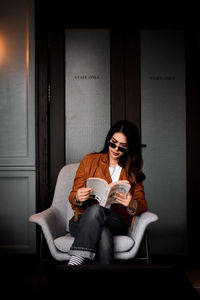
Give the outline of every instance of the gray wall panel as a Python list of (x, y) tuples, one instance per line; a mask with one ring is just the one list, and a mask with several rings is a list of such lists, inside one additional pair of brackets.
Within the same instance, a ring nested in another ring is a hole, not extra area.
[(159, 222), (153, 225), (151, 235), (152, 241), (152, 252), (162, 254), (185, 254), (186, 250), (186, 110), (185, 87), (185, 70), (184, 47), (184, 35), (182, 31), (166, 31), (141, 31), (141, 79), (142, 143), (147, 144), (147, 148), (143, 149), (144, 169), (147, 177), (145, 183), (145, 188), (149, 209), (155, 211), (159, 216)]
[(85, 154), (95, 151), (100, 151), (103, 147), (104, 141), (107, 133), (110, 127), (110, 63), (109, 32), (106, 30), (66, 30), (66, 163), (77, 162), (81, 160)]
[(0, 248), (14, 252), (27, 253), (35, 253), (35, 226), (29, 222), (29, 216), (35, 212), (35, 131), (35, 55), (34, 51), (35, 47), (34, 28), (34, 1), (30, 0), (13, 1), (9, 0), (0, 4), (0, 100)]
[(35, 212), (35, 171), (15, 171), (0, 171), (0, 189), (1, 193), (0, 200), (0, 248), (6, 249), (15, 252), (32, 253), (35, 248), (35, 232), (34, 227), (28, 220), (30, 215)]
[(11, 1), (7, 1), (1, 4), (0, 15), (0, 41), (1, 45), (0, 66), (0, 154), (0, 165), (13, 166), (20, 165), (35, 165), (34, 136), (35, 132), (34, 117), (34, 106), (35, 98), (34, 88), (35, 84), (34, 79), (34, 21), (33, 8), (31, 7), (32, 1), (21, 0), (16, 2)]

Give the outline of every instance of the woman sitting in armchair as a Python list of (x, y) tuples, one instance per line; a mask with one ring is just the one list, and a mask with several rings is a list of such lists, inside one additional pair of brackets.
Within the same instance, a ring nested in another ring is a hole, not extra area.
[[(114, 256), (113, 251), (113, 235), (122, 235), (126, 234), (134, 216), (139, 214), (147, 210), (147, 204), (145, 198), (143, 183), (145, 176), (142, 171), (142, 164), (141, 145), (139, 135), (137, 128), (132, 122), (126, 121), (119, 121), (112, 126), (107, 135), (103, 150), (98, 153), (93, 153), (86, 155), (80, 164), (76, 174), (71, 192), (69, 196), (69, 200), (75, 212), (73, 218), (69, 221), (70, 233), (75, 239), (70, 250), (71, 259), (68, 264), (72, 266), (84, 264), (85, 259), (94, 260), (96, 264), (111, 264)], [(115, 197), (116, 202), (110, 206), (104, 207), (97, 204), (96, 200), (91, 199), (92, 189), (86, 187), (86, 180), (91, 177), (97, 177), (106, 180), (108, 184), (120, 180), (128, 180), (131, 186), (130, 190), (127, 195), (120, 192), (116, 192)]]

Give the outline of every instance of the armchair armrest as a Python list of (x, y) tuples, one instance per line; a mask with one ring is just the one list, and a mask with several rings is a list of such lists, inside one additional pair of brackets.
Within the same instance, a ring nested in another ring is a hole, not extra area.
[(53, 239), (54, 239), (62, 235), (66, 234), (66, 221), (64, 220), (63, 219), (60, 213), (57, 208), (56, 208), (52, 206), (51, 207), (39, 213), (30, 216), (29, 221), (37, 224), (40, 226), (41, 226), (45, 236), (50, 233), (51, 234)]
[(158, 216), (154, 213), (147, 211), (145, 212), (144, 212), (140, 215), (135, 217), (135, 221), (133, 229), (133, 231), (132, 231), (129, 229), (128, 235), (135, 240), (135, 244), (132, 250), (133, 252), (134, 250), (134, 255), (133, 253), (128, 255), (132, 255), (135, 256), (139, 248), (144, 235), (145, 231), (150, 224), (158, 220)]
[(158, 216), (155, 214), (148, 211), (143, 213), (135, 217), (135, 221), (132, 232), (130, 227), (128, 233), (129, 238), (130, 236), (135, 242), (134, 246), (129, 250), (129, 251), (121, 253), (118, 253), (114, 256), (118, 259), (127, 260), (125, 259), (130, 259), (134, 258), (137, 253), (142, 241), (145, 231), (149, 224), (158, 220)]
[(140, 238), (140, 236), (142, 237), (145, 231), (149, 224), (158, 220), (158, 216), (154, 213), (147, 211), (145, 212), (144, 212), (140, 215), (135, 217), (135, 223), (133, 229), (133, 231), (129, 230), (129, 231), (128, 235), (134, 239), (136, 242), (136, 239)]
[(66, 222), (61, 215), (57, 208), (56, 208), (52, 206), (51, 207), (39, 213), (30, 216), (29, 221), (37, 224), (40, 225), (48, 245), (50, 251), (53, 257), (57, 257), (57, 250), (54, 244), (54, 240), (58, 237), (66, 234)]

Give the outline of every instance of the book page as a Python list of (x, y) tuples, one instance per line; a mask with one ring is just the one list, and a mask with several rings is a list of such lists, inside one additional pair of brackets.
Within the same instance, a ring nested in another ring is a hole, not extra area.
[(113, 186), (112, 187), (109, 194), (108, 200), (106, 204), (107, 205), (109, 205), (113, 203), (117, 203), (116, 198), (115, 200), (114, 196), (116, 192), (120, 192), (124, 194), (127, 194), (129, 192), (130, 188), (130, 184), (126, 181), (127, 182), (121, 182), (120, 184), (120, 182), (116, 184)]
[(90, 197), (92, 196), (98, 201), (100, 205), (105, 206), (106, 198), (107, 200), (108, 190), (108, 186), (107, 182), (103, 179), (99, 178), (89, 178), (87, 181), (87, 187), (92, 188), (93, 191), (91, 196)]

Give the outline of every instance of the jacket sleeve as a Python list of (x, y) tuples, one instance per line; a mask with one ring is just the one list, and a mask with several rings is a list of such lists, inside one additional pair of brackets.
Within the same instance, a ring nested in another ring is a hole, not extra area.
[(76, 173), (76, 175), (74, 180), (72, 189), (69, 195), (69, 200), (72, 205), (76, 206), (77, 204), (75, 202), (75, 195), (78, 189), (85, 187), (86, 187), (86, 181), (85, 166), (85, 162), (86, 158), (84, 158), (81, 162)]
[[(147, 205), (145, 197), (144, 188), (143, 183), (141, 182), (139, 183), (135, 183), (134, 187), (133, 188), (133, 200), (136, 200), (137, 202), (136, 216), (137, 215), (138, 215), (145, 211), (147, 211), (148, 206)], [(130, 202), (130, 206), (131, 208), (131, 204)]]

